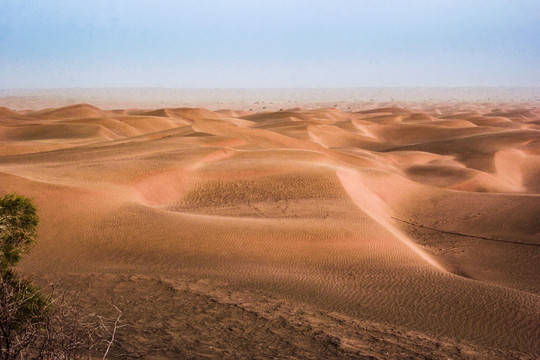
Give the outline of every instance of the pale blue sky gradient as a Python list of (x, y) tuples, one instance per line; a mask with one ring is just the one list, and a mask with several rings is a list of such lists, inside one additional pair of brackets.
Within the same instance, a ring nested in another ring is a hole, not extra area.
[(333, 1), (303, 0), (248, 0), (106, 1), (0, 0), (0, 88), (131, 87), (218, 88), (341, 87), (386, 86), (540, 86), (540, 1), (500, 0), (411, 0)]

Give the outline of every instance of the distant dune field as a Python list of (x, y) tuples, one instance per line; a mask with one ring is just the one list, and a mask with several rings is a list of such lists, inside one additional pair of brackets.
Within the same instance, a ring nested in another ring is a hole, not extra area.
[(41, 283), (52, 281), (80, 293), (81, 302), (91, 310), (107, 312), (113, 303), (124, 308), (126, 322), (113, 355), (119, 358), (339, 358), (532, 359), (540, 357), (540, 109), (534, 104), (447, 103), (377, 107), (365, 105), (321, 108), (210, 110), (202, 108), (173, 108), (106, 110), (87, 104), (37, 110), (0, 109), (0, 193), (19, 192), (35, 199), (41, 219), (38, 242), (20, 268)]

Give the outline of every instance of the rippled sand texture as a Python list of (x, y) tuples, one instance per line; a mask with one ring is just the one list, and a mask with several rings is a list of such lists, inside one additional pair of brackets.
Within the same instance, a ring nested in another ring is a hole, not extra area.
[[(341, 358), (422, 356), (464, 358), (539, 357), (540, 351), (540, 110), (533, 105), (428, 105), (414, 110), (398, 107), (356, 109), (348, 113), (334, 108), (261, 112), (183, 108), (107, 111), (87, 104), (36, 111), (0, 110), (0, 191), (23, 193), (35, 199), (40, 211), (39, 241), (22, 266), (23, 270), (43, 278), (66, 281), (97, 302), (107, 302), (105, 291), (115, 291), (127, 300), (126, 318), (137, 313), (129, 332), (140, 340), (130, 348), (130, 337), (124, 334), (123, 351), (134, 356), (183, 354), (187, 356), (276, 356)], [(238, 319), (230, 331), (241, 345), (223, 351), (223, 334), (207, 330), (232, 319)], [(145, 348), (152, 329), (165, 333)], [(163, 295), (158, 302), (140, 288)], [(159, 315), (165, 319), (157, 325), (150, 321)], [(188, 320), (194, 323), (190, 328), (177, 328)], [(269, 338), (277, 348), (264, 345)], [(203, 351), (196, 341), (209, 345)], [(183, 301), (192, 305), (177, 309)], [(259, 334), (265, 328), (270, 337)], [(157, 285), (170, 284), (165, 290)]]

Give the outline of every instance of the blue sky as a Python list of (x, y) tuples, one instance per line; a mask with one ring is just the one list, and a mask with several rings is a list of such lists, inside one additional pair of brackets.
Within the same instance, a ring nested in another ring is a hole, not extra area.
[(109, 1), (0, 0), (0, 88), (127, 87), (223, 88), (406, 86), (540, 86), (540, 1), (500, 0), (402, 0), (334, 0), (328, 1), (308, 0), (197, 0)]

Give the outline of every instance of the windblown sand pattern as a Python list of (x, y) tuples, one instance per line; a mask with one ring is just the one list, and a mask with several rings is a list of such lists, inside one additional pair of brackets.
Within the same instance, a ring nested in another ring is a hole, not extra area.
[(42, 279), (62, 281), (80, 292), (88, 304), (103, 309), (112, 301), (123, 302), (129, 330), (120, 335), (119, 357), (197, 357), (402, 358), (540, 358), (540, 110), (533, 105), (427, 105), (415, 108), (366, 106), (345, 111), (334, 108), (264, 112), (178, 108), (147, 110), (105, 110), (84, 104), (36, 111), (0, 109), (0, 192), (18, 192), (34, 198), (40, 211), (39, 241), (21, 268)]

